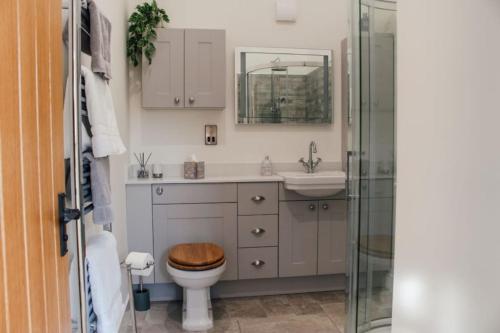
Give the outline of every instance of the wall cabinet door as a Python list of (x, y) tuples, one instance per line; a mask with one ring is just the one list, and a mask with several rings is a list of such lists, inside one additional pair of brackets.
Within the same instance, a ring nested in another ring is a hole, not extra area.
[(318, 202), (314, 201), (290, 201), (280, 203), (279, 212), (279, 276), (284, 277), (317, 275), (318, 223)]
[(212, 30), (190, 29), (185, 31), (185, 99), (185, 107), (190, 108), (223, 108), (225, 105), (225, 73), (226, 69), (225, 62), (225, 30)]
[(347, 236), (346, 200), (329, 200), (319, 202), (318, 247), (318, 274), (338, 274), (346, 272), (346, 258)]
[(227, 264), (222, 280), (233, 280), (237, 279), (237, 208), (235, 203), (219, 203), (215, 204), (191, 204), (153, 205), (154, 251), (154, 255), (157, 263), (155, 271), (155, 283), (173, 282), (166, 271), (166, 264), (168, 257), (168, 250), (176, 244), (194, 242), (209, 242), (217, 244), (223, 247)]
[(142, 59), (142, 103), (144, 108), (165, 108), (184, 107), (184, 30), (180, 29), (157, 29), (156, 51), (150, 65), (145, 57)]

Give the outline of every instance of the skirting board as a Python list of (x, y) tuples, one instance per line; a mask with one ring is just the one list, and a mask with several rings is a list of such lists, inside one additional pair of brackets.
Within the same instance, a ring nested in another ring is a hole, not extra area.
[[(211, 298), (217, 298), (246, 297), (252, 296), (273, 295), (325, 291), (346, 290), (346, 277), (343, 273), (337, 275), (331, 275), (303, 277), (264, 279), (229, 281), (221, 281), (211, 288)], [(169, 301), (182, 299), (182, 289), (173, 283), (167, 283), (163, 284), (145, 284), (144, 287), (150, 290), (151, 301)]]

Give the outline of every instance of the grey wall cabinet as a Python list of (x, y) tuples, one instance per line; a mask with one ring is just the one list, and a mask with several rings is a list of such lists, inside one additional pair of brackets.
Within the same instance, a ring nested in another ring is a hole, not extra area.
[(346, 201), (342, 200), (319, 201), (318, 238), (318, 274), (338, 274), (346, 272), (347, 228), (346, 213)]
[(210, 30), (190, 29), (185, 31), (185, 97), (186, 99), (185, 106), (189, 108), (225, 108), (225, 74), (226, 70), (225, 49), (225, 30)]
[(225, 30), (179, 29), (158, 29), (158, 37), (155, 43), (156, 51), (151, 66), (145, 58), (142, 64), (142, 103), (144, 108), (225, 108), (225, 91), (226, 65)]
[(290, 201), (288, 202), (281, 202), (279, 208), (279, 276), (284, 277), (317, 275), (318, 213), (318, 203), (315, 201)]
[(173, 108), (184, 107), (184, 30), (178, 29), (157, 29), (157, 39), (155, 43), (156, 51), (150, 66), (148, 60), (144, 57), (142, 63), (142, 104), (144, 108)]
[(157, 264), (155, 272), (155, 283), (173, 282), (166, 271), (166, 263), (168, 256), (168, 249), (175, 245), (180, 243), (201, 242), (209, 242), (217, 244), (223, 247), (226, 260), (226, 270), (221, 280), (233, 280), (237, 279), (238, 270), (237, 259), (238, 255), (237, 250), (237, 210), (236, 203), (219, 203), (215, 204), (189, 204), (153, 205), (154, 251)]

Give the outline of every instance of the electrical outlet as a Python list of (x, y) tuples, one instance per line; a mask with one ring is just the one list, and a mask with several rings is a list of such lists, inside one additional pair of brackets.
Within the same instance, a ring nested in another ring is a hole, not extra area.
[(217, 125), (205, 125), (205, 145), (217, 145)]

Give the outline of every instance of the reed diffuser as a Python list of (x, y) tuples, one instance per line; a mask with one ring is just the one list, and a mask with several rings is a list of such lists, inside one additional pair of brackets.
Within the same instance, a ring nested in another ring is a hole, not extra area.
[(150, 159), (151, 155), (151, 153), (150, 152), (147, 158), (145, 158), (145, 153), (139, 153), (139, 155), (138, 155), (134, 153), (134, 155), (139, 164), (139, 169), (137, 172), (137, 177), (140, 178), (149, 178), (149, 172), (147, 169), (147, 165)]

